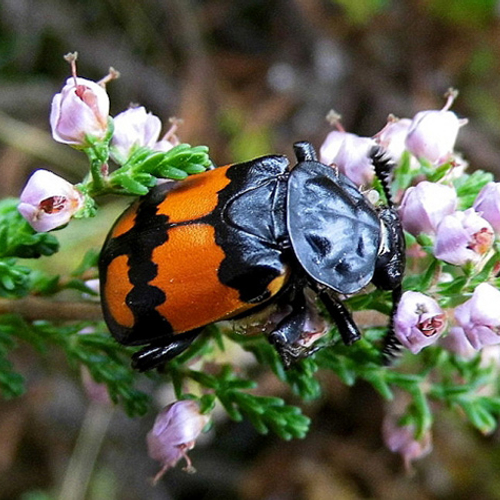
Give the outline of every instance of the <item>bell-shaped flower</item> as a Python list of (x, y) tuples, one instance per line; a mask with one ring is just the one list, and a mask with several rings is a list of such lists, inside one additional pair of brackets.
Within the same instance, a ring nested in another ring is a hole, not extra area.
[(170, 118), (171, 126), (170, 128), (159, 141), (155, 144), (153, 149), (156, 151), (161, 151), (166, 152), (178, 145), (182, 143), (176, 133), (180, 123), (182, 123), (182, 120), (175, 118)]
[(473, 208), (485, 219), (489, 222), (496, 233), (500, 234), (500, 182), (488, 182), (481, 190), (474, 201)]
[(447, 101), (441, 110), (432, 110), (419, 112), (415, 115), (409, 128), (405, 143), (408, 150), (415, 156), (420, 159), (424, 159), (434, 164), (440, 164), (449, 160), (453, 152), (459, 128), (467, 123), (467, 119), (459, 119), (454, 113), (449, 110), (457, 94), (453, 91), (449, 91), (447, 97)]
[(327, 136), (320, 148), (319, 153), (320, 158), (320, 162), (326, 165), (330, 165), (334, 164), (339, 151), (342, 144), (347, 136), (354, 136), (355, 134), (348, 133), (343, 130), (332, 130)]
[(434, 255), (439, 259), (451, 264), (458, 265), (463, 265), (469, 263), (478, 263), (491, 248), (494, 240), (494, 233), (491, 225), (472, 208), (462, 211), (458, 211), (443, 218), (437, 228), (434, 249)]
[(430, 297), (418, 292), (408, 291), (403, 294), (394, 318), (394, 330), (397, 338), (403, 346), (410, 350), (413, 354), (417, 354), (423, 348), (436, 342), (444, 330), (446, 323), (446, 315), (435, 300)]
[(412, 120), (408, 118), (404, 118), (400, 119), (390, 116), (386, 125), (381, 131), (374, 136), (379, 145), (387, 152), (396, 163), (400, 161), (403, 154), (406, 149), (406, 145), (405, 143), (407, 134), (412, 123)]
[(114, 117), (114, 131), (111, 143), (111, 149), (114, 157), (119, 164), (123, 164), (137, 147), (147, 147), (151, 149), (155, 149), (155, 145), (158, 141), (162, 126), (161, 121), (158, 117), (147, 111), (143, 106), (129, 108)]
[(104, 87), (95, 82), (79, 77), (70, 77), (61, 91), (53, 97), (50, 118), (53, 138), (58, 142), (71, 145), (75, 147), (88, 147), (87, 135), (99, 139), (103, 139), (107, 133), (109, 110), (109, 97)]
[(423, 181), (415, 186), (409, 187), (405, 192), (400, 207), (399, 212), (404, 229), (417, 237), (420, 233), (435, 234), (438, 225), (445, 216), (455, 212), (457, 204), (457, 195), (454, 188), (441, 184)]
[(195, 471), (186, 452), (194, 448), (196, 440), (209, 420), (209, 416), (201, 414), (199, 404), (192, 400), (182, 400), (165, 407), (158, 415), (151, 430), (147, 436), (148, 453), (151, 458), (160, 462), (162, 467), (155, 477), (154, 482), (158, 481), (168, 469), (175, 466), (179, 460), (185, 459), (187, 466), (186, 471)]
[(449, 329), (448, 334), (440, 339), (440, 345), (444, 348), (450, 352), (460, 356), (466, 359), (469, 359), (474, 356), (475, 352), (476, 352), (469, 341), (462, 327), (456, 326)]
[(71, 184), (57, 175), (47, 170), (40, 169), (34, 172), (28, 181), (20, 196), (20, 202), (17, 208), (21, 214), (37, 232), (46, 232), (64, 225), (68, 223), (71, 218), (79, 209), (83, 207), (84, 202), (83, 195)]
[(384, 443), (389, 450), (395, 453), (399, 453), (403, 459), (406, 470), (411, 470), (412, 461), (420, 459), (429, 454), (432, 450), (432, 437), (428, 430), (420, 440), (415, 439), (415, 425), (399, 425), (396, 418), (391, 415), (384, 417), (382, 429)]
[(82, 383), (85, 392), (89, 400), (100, 405), (108, 406), (112, 406), (112, 401), (109, 395), (106, 383), (100, 383), (95, 381), (90, 372), (88, 368), (84, 365), (82, 365), (80, 370)]
[(466, 302), (455, 308), (455, 318), (458, 324), (463, 330), (468, 340), (474, 349), (479, 350), (486, 346), (491, 345), (500, 344), (500, 291), (495, 287), (487, 283), (482, 283), (475, 288), (471, 298)]
[(347, 176), (349, 179), (359, 186), (365, 186), (370, 185), (373, 181), (375, 173), (372, 161), (369, 155), (371, 150), (377, 143), (371, 138), (358, 136), (354, 134), (348, 134), (344, 138), (334, 162), (337, 166), (340, 172)]

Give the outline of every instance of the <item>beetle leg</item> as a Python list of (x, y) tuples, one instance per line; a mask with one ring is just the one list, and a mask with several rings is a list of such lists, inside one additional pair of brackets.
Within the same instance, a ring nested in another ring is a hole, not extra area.
[(292, 363), (297, 360), (311, 355), (319, 349), (314, 347), (307, 347), (299, 343), (303, 333), (304, 327), (308, 314), (308, 309), (306, 300), (303, 290), (295, 292), (293, 299), (289, 304), (293, 310), (279, 322), (277, 326), (268, 336), (268, 340), (276, 349), (281, 358), (285, 368), (289, 368)]
[(381, 243), (375, 264), (375, 271), (372, 280), (376, 287), (386, 290), (395, 290), (400, 287), (404, 272), (405, 264), (405, 245), (404, 234), (401, 226), (401, 222), (397, 213), (393, 208), (385, 208), (379, 210), (379, 216), (381, 223), (382, 238)]
[(331, 294), (325, 289), (318, 291), (318, 295), (331, 317), (331, 318), (336, 324), (342, 339), (345, 345), (350, 345), (361, 338), (361, 335), (358, 328), (355, 323), (350, 312), (340, 300)]
[(159, 344), (152, 343), (135, 353), (132, 357), (132, 367), (142, 372), (157, 368), (161, 366), (178, 355), (190, 346), (202, 329), (198, 328), (184, 333), (174, 335), (171, 342)]

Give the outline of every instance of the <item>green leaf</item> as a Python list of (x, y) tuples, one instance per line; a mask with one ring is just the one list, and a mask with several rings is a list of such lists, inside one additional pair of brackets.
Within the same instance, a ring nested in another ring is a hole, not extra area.
[(437, 168), (435, 167), (430, 169), (429, 173), (427, 175), (427, 180), (430, 182), (437, 182), (441, 180), (446, 174), (448, 174), (453, 167), (450, 163), (445, 163), (441, 165), (440, 164)]
[(5, 399), (10, 399), (21, 396), (25, 391), (25, 385), (24, 378), (19, 374), (13, 371), (13, 366), (11, 362), (1, 356), (0, 357), (0, 392)]
[(16, 264), (16, 259), (12, 258), (0, 259), (0, 297), (10, 297), (8, 298), (22, 297), (28, 294), (30, 287), (30, 276), (31, 270), (27, 267)]
[(189, 377), (196, 381), (197, 383), (206, 388), (213, 389), (217, 389), (220, 385), (217, 377), (198, 371), (193, 370), (189, 370)]
[(459, 200), (459, 209), (463, 210), (471, 207), (480, 190), (489, 182), (495, 181), (492, 173), (479, 170), (477, 170), (469, 175), (464, 174), (454, 180), (454, 184)]
[(460, 400), (458, 403), (465, 413), (470, 421), (478, 430), (484, 434), (489, 434), (495, 430), (497, 426), (497, 418), (479, 401), (474, 402), (466, 400)]
[(403, 284), (403, 289), (406, 291), (410, 290), (413, 291), (425, 293), (430, 287), (433, 282), (439, 274), (441, 264), (439, 260), (432, 258), (429, 265), (424, 267), (424, 272), (420, 274), (410, 274), (405, 277)]
[(386, 379), (386, 370), (378, 368), (369, 370), (368, 370), (362, 374), (363, 378), (368, 382), (381, 394), (384, 399), (389, 400), (393, 400), (393, 393)]
[(252, 423), (258, 432), (267, 433), (269, 428), (283, 439), (302, 438), (306, 435), (310, 424), (310, 419), (302, 414), (299, 408), (292, 406), (286, 405), (281, 398), (257, 396), (241, 392), (232, 392), (233, 403), (239, 407), (239, 413), (243, 413)]
[(322, 390), (319, 381), (315, 378), (315, 374), (318, 369), (317, 363), (311, 358), (306, 358), (294, 364), (291, 369), (284, 371), (281, 379), (290, 386), (294, 394), (295, 394), (305, 401), (309, 401), (320, 398)]
[(18, 199), (9, 198), (0, 201), (0, 258), (14, 257), (25, 258), (37, 258), (43, 255), (49, 256), (58, 251), (59, 247), (58, 241), (53, 234), (45, 233), (36, 233), (18, 211), (17, 207), (19, 203)]
[(125, 173), (113, 176), (111, 185), (118, 186), (124, 189), (127, 193), (140, 196), (147, 194), (148, 188), (142, 183), (134, 179), (130, 176)]

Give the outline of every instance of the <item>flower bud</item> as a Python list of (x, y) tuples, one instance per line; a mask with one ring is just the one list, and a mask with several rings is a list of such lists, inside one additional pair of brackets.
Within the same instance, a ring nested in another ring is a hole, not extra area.
[(436, 342), (446, 326), (446, 318), (445, 314), (435, 300), (419, 292), (408, 291), (403, 294), (394, 318), (394, 328), (396, 336), (403, 346), (410, 350), (413, 354), (417, 354), (423, 348)]
[(490, 249), (493, 243), (494, 235), (491, 225), (472, 208), (462, 212), (458, 211), (445, 217), (438, 226), (436, 234), (436, 239), (434, 249), (434, 255), (439, 259), (451, 264), (458, 265), (463, 265), (467, 263), (478, 263), (481, 259)]
[(445, 109), (441, 110), (421, 111), (415, 115), (409, 128), (405, 143), (407, 150), (420, 159), (425, 159), (434, 164), (444, 163), (452, 155), (459, 128), (466, 123), (466, 120), (459, 120), (455, 113)]
[(500, 235), (500, 183), (496, 182), (488, 182), (481, 190), (474, 201), (473, 208), (485, 219), (489, 222), (496, 233)]
[(186, 471), (194, 471), (187, 452), (195, 447), (195, 441), (209, 420), (209, 416), (200, 414), (199, 404), (192, 400), (182, 400), (165, 407), (157, 416), (153, 428), (147, 435), (148, 455), (162, 464), (162, 468), (153, 480), (157, 482), (168, 469), (176, 465), (178, 461), (184, 458), (187, 464)]
[(146, 147), (153, 149), (158, 140), (161, 130), (161, 122), (159, 118), (151, 113), (147, 113), (144, 106), (130, 108), (118, 114), (114, 119), (114, 131), (111, 143), (114, 156), (118, 159), (118, 163), (123, 164), (133, 152), (135, 148), (142, 147)]
[(109, 98), (105, 89), (95, 82), (78, 77), (70, 77), (67, 81), (61, 92), (55, 95), (52, 101), (50, 120), (53, 138), (59, 142), (77, 147), (85, 147), (89, 145), (85, 136), (92, 136), (99, 139), (103, 139), (108, 131)]
[(457, 204), (457, 195), (454, 188), (441, 184), (423, 181), (418, 184), (407, 189), (402, 199), (399, 212), (404, 229), (415, 236), (417, 236), (421, 233), (434, 234), (440, 221), (446, 216), (455, 212)]
[(487, 283), (481, 283), (474, 291), (470, 300), (455, 308), (455, 319), (464, 332), (468, 340), (474, 349), (479, 350), (486, 346), (500, 343), (500, 290)]
[(374, 137), (378, 143), (391, 157), (395, 162), (399, 162), (406, 148), (405, 142), (408, 131), (412, 123), (412, 119), (406, 118), (399, 119), (392, 117), (390, 117), (385, 127), (378, 133)]
[(67, 224), (75, 212), (82, 208), (84, 203), (82, 194), (71, 184), (62, 178), (51, 172), (46, 170), (41, 169), (34, 172), (28, 181), (20, 196), (20, 203), (17, 208), (21, 214), (37, 232), (46, 232), (61, 226)]

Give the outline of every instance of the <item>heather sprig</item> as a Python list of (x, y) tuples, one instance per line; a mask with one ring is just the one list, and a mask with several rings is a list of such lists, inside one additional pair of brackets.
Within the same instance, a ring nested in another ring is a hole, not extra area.
[[(338, 121), (320, 149), (323, 161), (346, 174), (365, 191), (381, 188), (374, 178), (368, 155), (374, 143), (384, 147), (398, 165), (393, 173), (392, 188), (407, 237), (407, 271), (403, 286), (404, 293), (394, 318), (395, 332), (400, 344), (400, 355), (390, 367), (383, 365), (381, 353), (385, 328), (377, 317), (353, 346), (345, 346), (333, 326), (322, 332), (315, 344), (323, 347), (311, 357), (297, 362), (287, 371), (262, 329), (224, 324), (210, 326), (189, 348), (157, 373), (142, 375), (130, 369), (130, 355), (135, 349), (121, 346), (109, 335), (102, 321), (96, 287), (98, 249), (91, 249), (75, 271), (64, 277), (38, 270), (31, 260), (43, 255), (57, 260), (58, 242), (52, 231), (67, 224), (78, 224), (77, 219), (99, 216), (99, 199), (104, 194), (139, 196), (164, 179), (178, 180), (213, 167), (206, 147), (183, 144), (177, 135), (179, 120), (162, 136), (160, 119), (138, 105), (111, 118), (105, 85), (118, 76), (114, 70), (99, 83), (76, 76), (76, 55), (70, 55), (72, 74), (52, 103), (51, 124), (54, 139), (75, 148), (88, 156), (89, 170), (80, 183), (73, 185), (45, 169), (35, 172), (18, 200), (0, 201), (0, 390), (4, 397), (16, 397), (24, 392), (26, 382), (10, 360), (19, 345), (29, 344), (43, 360), (62, 352), (70, 368), (80, 376), (83, 367), (95, 382), (106, 387), (111, 401), (132, 416), (144, 414), (152, 405), (150, 396), (161, 384), (172, 384), (176, 399), (161, 412), (149, 439), (151, 456), (162, 463), (162, 473), (183, 458), (192, 466), (187, 455), (217, 407), (222, 408), (231, 420), (248, 419), (259, 433), (273, 432), (284, 439), (303, 438), (312, 424), (307, 414), (307, 402), (323, 397), (320, 373), (330, 372), (349, 387), (359, 380), (368, 381), (388, 404), (383, 436), (390, 449), (401, 454), (407, 465), (428, 453), (432, 444), (432, 427), (440, 408), (451, 407), (483, 433), (493, 432), (500, 415), (500, 320), (498, 313), (500, 244), (498, 239), (500, 190), (488, 172), (467, 173), (465, 161), (455, 152), (455, 140), (465, 122), (449, 110), (456, 93), (450, 93), (443, 109), (418, 112), (413, 119), (390, 116), (387, 124), (371, 137), (360, 137), (343, 129)], [(388, 315), (392, 304), (390, 293), (369, 288), (345, 301), (354, 312), (369, 310)], [(266, 394), (259, 384), (259, 374), (270, 370), (302, 405), (290, 405), (285, 395)], [(321, 311), (323, 322), (332, 325), (325, 311)]]

